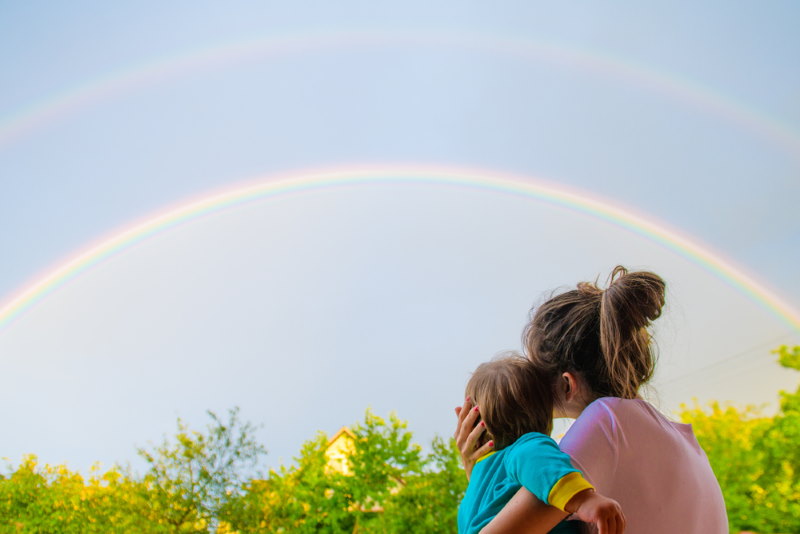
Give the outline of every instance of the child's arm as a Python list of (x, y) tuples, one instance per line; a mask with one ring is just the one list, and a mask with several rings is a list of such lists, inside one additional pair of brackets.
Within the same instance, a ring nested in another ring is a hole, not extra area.
[(598, 494), (592, 489), (587, 489), (573, 496), (565, 507), (566, 512), (573, 514), (582, 521), (594, 524), (597, 528), (599, 534), (623, 534), (625, 527), (625, 519), (620, 506), (616, 501)]

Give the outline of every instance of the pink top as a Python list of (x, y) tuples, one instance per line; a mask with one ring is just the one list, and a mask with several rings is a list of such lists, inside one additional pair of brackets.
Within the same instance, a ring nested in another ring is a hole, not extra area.
[(671, 422), (646, 401), (607, 397), (598, 399), (588, 405), (560, 442), (561, 449), (569, 454), (574, 464), (602, 494), (618, 501), (622, 507), (627, 523), (626, 534), (728, 534), (728, 523), (721, 489), (704, 452), (694, 436), (691, 425)]

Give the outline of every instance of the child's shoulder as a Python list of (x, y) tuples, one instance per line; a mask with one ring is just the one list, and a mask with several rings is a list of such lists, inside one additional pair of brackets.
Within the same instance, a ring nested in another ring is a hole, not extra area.
[(519, 473), (529, 470), (533, 464), (536, 471), (544, 464), (551, 461), (558, 462), (566, 461), (566, 465), (570, 465), (568, 457), (559, 447), (557, 443), (550, 436), (537, 432), (525, 433), (511, 445), (505, 449), (504, 463), (509, 472)]
[(513, 443), (509, 447), (511, 448), (546, 446), (546, 447), (555, 445), (557, 447), (556, 442), (548, 435), (537, 432), (529, 432), (521, 436)]

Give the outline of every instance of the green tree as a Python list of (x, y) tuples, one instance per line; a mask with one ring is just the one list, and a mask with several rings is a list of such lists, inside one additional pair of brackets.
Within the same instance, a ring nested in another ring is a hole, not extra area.
[(265, 448), (254, 440), (255, 428), (249, 423), (240, 421), (237, 408), (229, 410), (227, 421), (223, 421), (212, 411), (207, 412), (212, 421), (208, 425), (205, 433), (191, 430), (179, 419), (174, 440), (164, 439), (163, 443), (151, 450), (141, 448), (137, 451), (150, 467), (142, 478), (141, 488), (142, 498), (147, 506), (146, 514), (170, 526), (172, 532), (207, 532), (209, 526), (215, 528), (220, 512), (228, 501), (237, 495), (256, 466), (261, 455), (267, 454)]
[(11, 533), (86, 534), (144, 532), (151, 534), (197, 533), (240, 534), (267, 532), (349, 534), (424, 532), (436, 534), (456, 532), (456, 513), (466, 482), (453, 441), (434, 440), (431, 452), (425, 456), (404, 422), (392, 414), (386, 420), (368, 411), (363, 421), (354, 425), (346, 470), (333, 468), (328, 457), (329, 440), (322, 432), (304, 444), (294, 465), (270, 471), (267, 476), (253, 476), (258, 459), (266, 450), (253, 439), (253, 426), (240, 422), (236, 408), (223, 420), (210, 412), (211, 422), (204, 432), (193, 431), (179, 419), (176, 434), (159, 445), (137, 451), (147, 461), (148, 469), (141, 475), (117, 466), (103, 473), (96, 466), (87, 478), (62, 466), (40, 465), (32, 455), (0, 476), (0, 534)]
[(147, 500), (142, 498), (145, 488), (128, 473), (116, 467), (100, 474), (98, 465), (93, 467), (90, 475), (86, 478), (62, 465), (58, 466), (41, 465), (35, 456), (29, 455), (15, 469), (11, 466), (8, 475), (0, 475), (0, 533), (107, 534), (122, 534), (132, 532), (145, 532), (156, 534), (171, 532), (160, 520), (141, 513)]
[[(705, 451), (719, 481), (725, 498), (731, 531), (736, 532), (744, 530), (765, 533), (800, 532), (800, 446), (800, 387), (794, 392), (780, 392), (780, 409), (774, 417), (766, 417), (754, 408), (737, 409), (731, 406), (723, 407), (713, 402), (708, 410), (697, 408), (682, 410), (681, 419), (693, 425), (694, 432)], [(779, 363), (784, 367), (800, 370), (800, 345), (792, 348), (784, 346), (774, 351), (779, 357)]]
[(445, 441), (437, 437), (432, 444), (432, 451), (424, 461), (424, 472), (408, 476), (401, 491), (391, 494), (384, 504), (384, 511), (376, 527), (376, 532), (391, 532), (395, 533), (414, 532), (422, 532), (430, 534), (444, 534), (456, 532), (458, 506), (466, 489), (467, 481), (461, 465), (460, 456), (453, 440)]
[(453, 443), (435, 439), (430, 455), (423, 456), (421, 447), (415, 443), (406, 423), (393, 414), (387, 420), (367, 411), (363, 422), (353, 426), (354, 439), (348, 474), (329, 468), (326, 453), (329, 444), (327, 437), (321, 433), (314, 439), (305, 443), (293, 466), (271, 471), (266, 480), (250, 482), (242, 496), (229, 503), (221, 518), (238, 533), (271, 532), (350, 534), (423, 532), (430, 533), (456, 533), (456, 509), (467, 483)]
[[(800, 532), (800, 385), (794, 392), (780, 391), (780, 410), (765, 428), (759, 444), (763, 457), (763, 473), (758, 484), (765, 490), (759, 494), (755, 503), (767, 507), (771, 512), (765, 526), (773, 532)], [(800, 345), (791, 348), (783, 346), (776, 350), (781, 365), (790, 369), (800, 370)]]
[(34, 456), (26, 456), (17, 468), (9, 465), (9, 473), (0, 476), (0, 533), (20, 533), (77, 534), (146, 532), (152, 534), (207, 532), (215, 528), (219, 510), (238, 492), (264, 448), (253, 440), (253, 426), (238, 419), (238, 410), (233, 409), (225, 422), (209, 411), (212, 421), (205, 433), (191, 431), (180, 419), (174, 442), (167, 440), (151, 451), (139, 449), (150, 467), (143, 476), (137, 476), (117, 466), (101, 474), (96, 467), (87, 479), (63, 466), (40, 465)]

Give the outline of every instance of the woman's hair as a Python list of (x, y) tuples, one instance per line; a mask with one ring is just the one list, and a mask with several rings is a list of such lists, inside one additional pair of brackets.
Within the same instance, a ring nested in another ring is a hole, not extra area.
[(517, 353), (507, 353), (489, 362), (481, 364), (472, 375), (466, 387), (466, 394), (479, 409), (481, 417), (491, 437), (495, 442), (494, 449), (499, 450), (511, 444), (524, 434), (530, 432), (550, 433), (552, 425), (553, 397), (551, 385), (538, 369), (523, 356)]
[(665, 282), (657, 275), (650, 272), (628, 272), (623, 266), (616, 266), (610, 275), (608, 288), (601, 290), (596, 283), (583, 282), (578, 284), (576, 289), (554, 296), (531, 312), (531, 318), (523, 333), (523, 341), (528, 357), (533, 364), (547, 374), (552, 384), (563, 372), (580, 373), (595, 397), (610, 396), (625, 398), (635, 398), (640, 387), (650, 379), (654, 371), (655, 357), (651, 347), (650, 323), (660, 316), (664, 304)]

